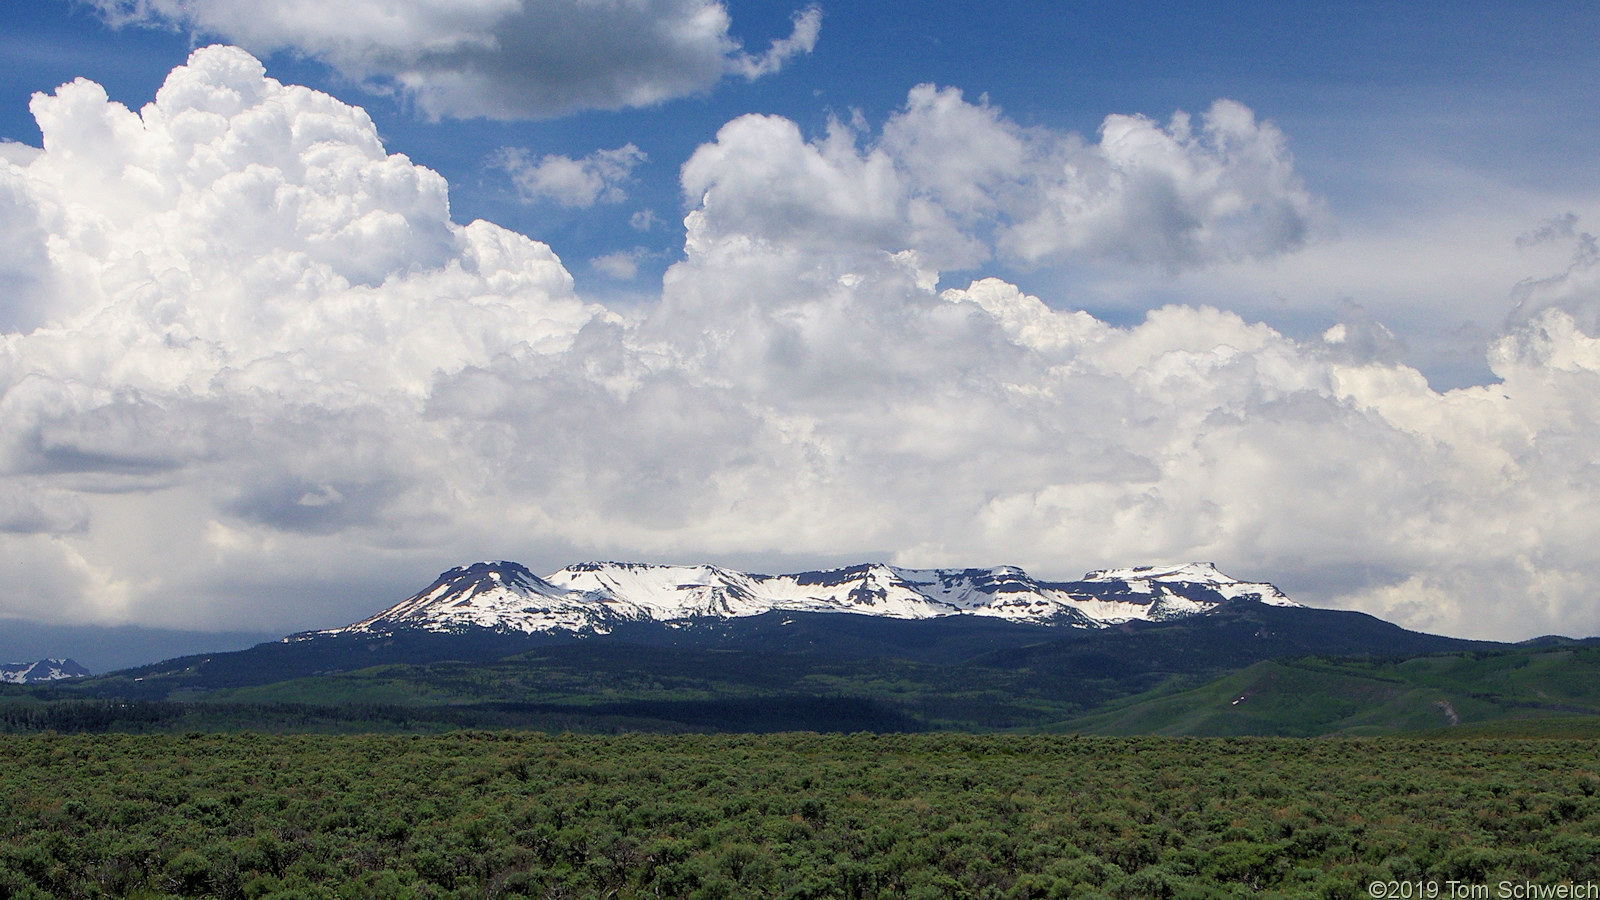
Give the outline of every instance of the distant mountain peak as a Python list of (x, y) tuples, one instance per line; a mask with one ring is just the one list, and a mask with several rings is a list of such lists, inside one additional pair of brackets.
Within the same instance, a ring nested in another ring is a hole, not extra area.
[(316, 634), (383, 634), (398, 630), (608, 633), (620, 622), (669, 622), (747, 617), (773, 611), (843, 613), (913, 620), (966, 615), (1059, 627), (1098, 628), (1136, 620), (1157, 621), (1207, 613), (1237, 600), (1297, 606), (1272, 584), (1237, 581), (1204, 562), (1095, 571), (1074, 582), (1039, 582), (1016, 566), (958, 569), (912, 569), (874, 563), (782, 575), (746, 573), (715, 566), (592, 561), (570, 565), (544, 578), (512, 561), (485, 561), (449, 570), (417, 594), (362, 622)]
[(88, 669), (70, 658), (46, 658), (30, 663), (16, 663), (0, 664), (0, 683), (25, 684), (40, 683), (88, 676), (92, 674)]

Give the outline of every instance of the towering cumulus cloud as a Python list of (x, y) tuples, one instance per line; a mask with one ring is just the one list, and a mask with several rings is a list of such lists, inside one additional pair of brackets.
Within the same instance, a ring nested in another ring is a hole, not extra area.
[(812, 142), (781, 118), (737, 118), (684, 165), (689, 237), (656, 302), (626, 317), (583, 302), (547, 247), (486, 223), (452, 224), (441, 179), (382, 148), (366, 115), (321, 93), (277, 84), (242, 50), (204, 48), (136, 115), (82, 81), (35, 100), (44, 148), (7, 147), (0, 188), (5, 334), (0, 340), (0, 614), (59, 620), (292, 628), (346, 620), (410, 586), (415, 567), (499, 555), (553, 567), (587, 556), (730, 562), (880, 558), (905, 565), (1015, 564), (1065, 578), (1099, 566), (1202, 558), (1281, 585), (1299, 600), (1361, 607), (1420, 628), (1487, 637), (1600, 631), (1590, 577), (1599, 562), (1600, 341), (1593, 338), (1594, 260), (1581, 249), (1570, 271), (1524, 287), (1524, 308), (1494, 347), (1495, 385), (1438, 393), (1408, 367), (1370, 360), (1354, 324), (1303, 343), (1215, 308), (1167, 305), (1122, 328), (990, 278), (940, 290), (938, 269), (989, 258), (1114, 258), (1168, 268), (1293, 251), (1320, 216), (1271, 127), (1235, 104), (1219, 103), (1198, 122), (1110, 118), (1095, 142), (1024, 129), (952, 92), (920, 87), (873, 141), (845, 127)]
[[(4, 312), (9, 333), (0, 347), (0, 456), (7, 474), (5, 556), (47, 562), (54, 585), (16, 587), (8, 612), (111, 616), (130, 588), (117, 564), (95, 551), (117, 542), (105, 527), (116, 506), (181, 542), (229, 535), (226, 524), (173, 511), (192, 493), (228, 520), (293, 532), (325, 533), (377, 520), (431, 481), (416, 469), (418, 448), (394, 444), (424, 414), (436, 375), (498, 360), (562, 352), (597, 311), (574, 298), (570, 277), (547, 247), (482, 221), (460, 227), (449, 220), (446, 185), (437, 174), (385, 153), (368, 116), (321, 93), (268, 80), (256, 59), (235, 48), (200, 49), (139, 114), (109, 101), (100, 86), (80, 80), (33, 101), (45, 151), (0, 175), (5, 231), (16, 239), (3, 278), (16, 287)], [(184, 568), (153, 559), (150, 570)]]

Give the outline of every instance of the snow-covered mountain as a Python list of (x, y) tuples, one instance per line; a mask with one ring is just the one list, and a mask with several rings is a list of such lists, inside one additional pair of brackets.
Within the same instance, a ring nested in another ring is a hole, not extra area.
[(0, 683), (25, 684), (37, 683), (88, 676), (92, 674), (88, 669), (70, 659), (49, 658), (30, 663), (14, 663), (0, 664)]
[(681, 566), (607, 562), (579, 563), (542, 578), (518, 563), (503, 561), (478, 563), (444, 572), (431, 586), (375, 616), (346, 627), (294, 636), (288, 640), (338, 634), (384, 634), (400, 631), (465, 632), (480, 628), (503, 632), (548, 632), (607, 633), (622, 622), (678, 623), (707, 618), (729, 619), (771, 612), (850, 613), (908, 620), (967, 615), (1054, 626), (1098, 628), (1136, 620), (1159, 621), (1204, 613), (1236, 599), (1281, 606), (1298, 606), (1271, 584), (1235, 581), (1207, 563), (1094, 571), (1072, 582), (1039, 582), (1015, 566), (986, 569), (911, 569), (875, 564), (783, 575), (750, 574), (709, 565)]

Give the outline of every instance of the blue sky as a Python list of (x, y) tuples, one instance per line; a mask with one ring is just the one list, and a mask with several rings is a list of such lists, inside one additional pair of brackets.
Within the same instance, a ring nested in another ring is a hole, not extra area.
[[(1586, 591), (1600, 539), (1593, 433), (1600, 275), (1591, 234), (1600, 215), (1599, 12), (1590, 4), (784, 4), (702, 0), (245, 3), (241, 0), (40, 2), (0, 8), (0, 133), (9, 167), (0, 186), (0, 329), (0, 560), (13, 570), (0, 615), (40, 623), (294, 630), (357, 619), (465, 560), (505, 556), (548, 570), (596, 556), (793, 569), (876, 560), (919, 566), (1019, 564), (1044, 577), (1074, 577), (1087, 569), (1204, 558), (1309, 602), (1363, 609), (1418, 628), (1492, 638), (1600, 631), (1600, 608)], [(43, 153), (33, 95), (55, 137)]]

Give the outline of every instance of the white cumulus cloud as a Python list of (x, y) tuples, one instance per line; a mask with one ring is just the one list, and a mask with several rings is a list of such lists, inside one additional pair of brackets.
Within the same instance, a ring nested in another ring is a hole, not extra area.
[(251, 0), (90, 0), (114, 24), (170, 25), (221, 38), (262, 54), (286, 50), (315, 58), (373, 89), (403, 91), (430, 117), (513, 119), (549, 117), (583, 109), (642, 107), (709, 89), (729, 73), (752, 79), (778, 71), (790, 58), (812, 51), (820, 30), (821, 12), (813, 6), (796, 13), (792, 35), (776, 40), (758, 57), (747, 53), (729, 33), (731, 21), (725, 6), (716, 0), (420, 0), (398, 3), (387, 0), (282, 0), (265, 4)]
[(504, 148), (497, 157), (496, 164), (507, 171), (521, 196), (528, 201), (549, 200), (569, 208), (587, 208), (598, 202), (615, 203), (627, 198), (623, 186), (635, 168), (648, 158), (634, 145), (630, 143), (618, 148), (597, 151), (577, 160), (557, 154), (544, 155), (537, 163), (531, 161), (526, 151), (519, 148)]
[(856, 126), (835, 122), (823, 138), (807, 141), (793, 121), (754, 114), (730, 122), (683, 166), (684, 192), (702, 207), (697, 232), (703, 240), (729, 236), (788, 243), (804, 240), (822, 251), (864, 247), (913, 252), (935, 269), (970, 268), (996, 255), (1026, 264), (1084, 260), (1111, 260), (1178, 270), (1228, 260), (1272, 257), (1302, 247), (1325, 223), (1321, 205), (1297, 177), (1283, 134), (1238, 103), (1218, 100), (1197, 122), (1180, 112), (1164, 127), (1142, 116), (1110, 115), (1094, 144), (1075, 134), (1019, 126), (987, 103), (969, 104), (958, 89), (920, 85), (872, 141)]
[(638, 272), (639, 262), (646, 253), (641, 247), (629, 250), (619, 251), (597, 257), (591, 260), (591, 265), (598, 270), (615, 279), (625, 281), (634, 279)]
[[(142, 111), (129, 111), (83, 80), (34, 100), (45, 146), (0, 163), (0, 231), (15, 239), (0, 262), (8, 293), (0, 363), (0, 617), (297, 629), (357, 619), (452, 563), (501, 556), (552, 569), (588, 556), (779, 565), (876, 558), (909, 565), (1022, 565), (1045, 577), (1073, 577), (1093, 567), (1201, 559), (1242, 577), (1276, 580), (1298, 600), (1363, 608), (1418, 628), (1498, 639), (1600, 631), (1589, 575), (1600, 565), (1600, 342), (1583, 316), (1593, 276), (1581, 251), (1569, 271), (1528, 283), (1528, 306), (1494, 342), (1495, 384), (1440, 392), (1386, 350), (1383, 327), (1359, 315), (1306, 342), (1208, 305), (1165, 305), (1122, 327), (990, 277), (939, 290), (937, 269), (1008, 249), (1015, 229), (1065, 202), (1034, 186), (1070, 184), (1054, 165), (1068, 158), (1097, 173), (1084, 218), (1053, 252), (1138, 255), (1120, 235), (1151, 208), (1134, 182), (1166, 184), (1196, 223), (1144, 244), (1156, 264), (1190, 265), (1209, 256), (1289, 251), (1300, 238), (1277, 224), (1276, 202), (1310, 222), (1316, 206), (1279, 166), (1281, 138), (1230, 104), (1196, 128), (1121, 119), (1093, 144), (1017, 128), (992, 108), (927, 88), (867, 147), (850, 127), (809, 142), (785, 119), (741, 117), (692, 157), (681, 175), (694, 204), (685, 255), (666, 272), (660, 298), (624, 317), (582, 301), (549, 247), (486, 222), (451, 223), (441, 178), (384, 148), (363, 112), (315, 91), (275, 83), (240, 49), (199, 49)], [(996, 138), (990, 160), (952, 148), (974, 131)]]
[[(599, 310), (575, 298), (570, 276), (546, 246), (485, 222), (451, 223), (443, 178), (383, 149), (369, 117), (327, 95), (265, 78), (260, 63), (239, 49), (201, 49), (169, 77), (153, 102), (137, 112), (108, 101), (101, 86), (80, 79), (32, 102), (46, 148), (24, 164), (3, 163), (0, 229), (25, 238), (4, 260), (7, 334), (0, 338), (0, 466), (9, 475), (9, 529), (95, 536), (106, 490), (147, 498), (156, 523), (167, 493), (198, 490), (197, 480), (217, 486), (208, 503), (240, 519), (313, 532), (381, 516), (415, 489), (413, 464), (391, 446), (390, 423), (418, 415), (438, 374), (506, 355), (558, 352)], [(55, 538), (29, 552), (78, 550)]]

